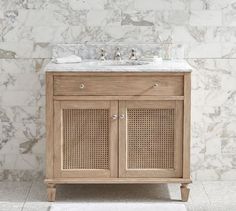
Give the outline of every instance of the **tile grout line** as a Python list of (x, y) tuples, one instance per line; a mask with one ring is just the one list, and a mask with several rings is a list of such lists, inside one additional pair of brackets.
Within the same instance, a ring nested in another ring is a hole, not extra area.
[(202, 184), (203, 189), (206, 194), (208, 200), (211, 206), (212, 203), (206, 190), (204, 184), (204, 182), (201, 182)]
[(24, 210), (25, 203), (26, 203), (30, 193), (33, 183), (33, 181), (32, 181), (28, 191), (25, 199), (22, 207), (21, 210), (22, 211)]

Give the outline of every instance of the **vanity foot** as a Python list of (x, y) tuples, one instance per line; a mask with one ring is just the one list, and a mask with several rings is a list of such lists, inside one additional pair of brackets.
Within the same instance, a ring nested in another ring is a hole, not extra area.
[(181, 188), (180, 186), (181, 192), (181, 198), (183, 202), (187, 202), (188, 201), (190, 189), (186, 187), (189, 185), (187, 184), (181, 184)]
[(47, 200), (50, 202), (54, 202), (55, 201), (56, 193), (56, 185), (54, 184), (48, 184), (47, 187)]

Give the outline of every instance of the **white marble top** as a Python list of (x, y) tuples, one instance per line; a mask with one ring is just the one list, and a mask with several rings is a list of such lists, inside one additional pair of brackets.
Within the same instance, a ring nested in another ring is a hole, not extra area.
[[(45, 67), (45, 71), (48, 72), (191, 72), (192, 69), (190, 65), (184, 60), (166, 60), (156, 63), (152, 63), (141, 65), (128, 65), (114, 66), (104, 65), (104, 66), (100, 64), (98, 65), (94, 65), (94, 60), (92, 61), (86, 60), (88, 61), (83, 61), (82, 63), (58, 64), (51, 62)], [(90, 64), (92, 63), (93, 65)]]

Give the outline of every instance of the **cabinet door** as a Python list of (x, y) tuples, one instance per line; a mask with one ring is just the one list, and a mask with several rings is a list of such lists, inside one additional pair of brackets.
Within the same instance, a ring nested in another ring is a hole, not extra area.
[(55, 101), (54, 106), (54, 174), (56, 178), (65, 177), (91, 177), (118, 177), (117, 166), (118, 154), (117, 156), (118, 132), (118, 121), (114, 115), (118, 113), (118, 102), (114, 101)]
[(119, 177), (182, 177), (182, 154), (183, 108), (183, 101), (119, 101), (119, 112), (120, 116), (119, 123)]

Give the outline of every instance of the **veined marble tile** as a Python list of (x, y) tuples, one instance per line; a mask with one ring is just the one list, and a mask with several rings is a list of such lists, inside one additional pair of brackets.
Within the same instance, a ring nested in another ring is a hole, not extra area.
[(15, 170), (16, 169), (30, 170), (37, 169), (38, 171), (42, 171), (45, 166), (44, 163), (44, 154), (20, 154), (22, 155), (18, 155), (16, 162)]
[(17, 106), (15, 105), (22, 106), (31, 106), (36, 104), (36, 101), (38, 98), (39, 97), (37, 92), (33, 91), (4, 91), (1, 95), (2, 101), (2, 105), (9, 106)]
[(236, 58), (236, 45), (235, 43), (231, 44), (233, 43), (226, 43), (222, 44), (222, 57), (225, 58), (229, 58), (227, 59), (232, 58)]
[(3, 73), (8, 74), (25, 73), (35, 72), (35, 63), (33, 59), (0, 59), (0, 72)]
[(229, 91), (215, 90), (206, 90), (205, 93), (205, 105), (214, 106), (225, 106), (223, 105), (230, 106), (235, 105), (236, 97), (236, 91), (234, 90)]
[(228, 154), (226, 153), (232, 154), (230, 153), (235, 154), (236, 152), (236, 138), (234, 135), (233, 137), (229, 137), (225, 138), (222, 139), (222, 143), (221, 147), (222, 153)]
[[(14, 170), (16, 166), (15, 163), (17, 159), (18, 154), (14, 153), (7, 152), (9, 153), (5, 154), (4, 155), (1, 151), (0, 156), (0, 165), (1, 169), (5, 169)], [(0, 177), (0, 182), (1, 180), (1, 176)], [(1, 175), (1, 172), (0, 174)]]
[(0, 42), (0, 59), (22, 59), (29, 58), (27, 59), (38, 58), (51, 58), (51, 56), (52, 46), (48, 43), (34, 43), (30, 41), (23, 41), (21, 42)]
[(34, 43), (26, 41), (28, 42), (0, 42), (0, 58), (6, 59), (23, 58), (31, 58), (32, 53), (33, 49), (33, 44)]
[(108, 44), (111, 43), (120, 43), (135, 44), (137, 41), (141, 43), (143, 38), (141, 35), (141, 31), (140, 27), (134, 26), (129, 26), (125, 25), (123, 26), (109, 26), (104, 28), (105, 35), (104, 37)]
[(222, 172), (221, 176), (221, 180), (223, 180), (224, 182), (224, 180), (228, 181), (231, 180), (235, 181), (236, 179), (236, 169), (234, 168), (235, 169), (230, 169), (226, 170), (223, 172)]
[(207, 11), (195, 10), (191, 10), (190, 13), (190, 18), (189, 22), (190, 26), (221, 26), (222, 24), (222, 12), (219, 10), (218, 12), (217, 10), (213, 11)]
[(166, 0), (151, 0), (147, 1), (139, 0), (135, 0), (135, 9), (142, 10), (166, 10), (170, 9), (172, 5), (171, 2), (172, 1)]
[(236, 87), (235, 83), (236, 77), (235, 40), (236, 42), (235, 0), (140, 0), (55, 0), (51, 1), (45, 0), (38, 1), (32, 0), (22, 1), (16, 0), (8, 1), (0, 0), (0, 149), (0, 180), (33, 180), (42, 177), (44, 166), (45, 134), (45, 77), (43, 69), (52, 56), (52, 47), (58, 43), (67, 43), (72, 45), (61, 45), (54, 50), (54, 56), (79, 55), (83, 58), (98, 59), (100, 55), (100, 49), (105, 48), (108, 60), (113, 58), (116, 47), (120, 47), (123, 58), (129, 58), (131, 48), (136, 48), (138, 56), (149, 55), (160, 55), (166, 59), (175, 58), (188, 58), (189, 64), (193, 67), (192, 78), (192, 121), (191, 166), (193, 179), (209, 179), (218, 180), (232, 179), (236, 177), (235, 137), (236, 117)]
[(173, 42), (191, 43), (200, 43), (204, 41), (205, 41), (205, 37), (207, 32), (207, 28), (205, 27), (200, 27), (182, 26), (174, 26), (173, 29)]
[(218, 59), (222, 57), (222, 45), (219, 43), (209, 43), (191, 44), (192, 43), (185, 45), (185, 58), (207, 58), (205, 59), (213, 58)]
[(30, 91), (31, 90), (38, 90), (41, 88), (39, 79), (39, 75), (35, 72), (36, 73), (31, 72), (33, 73), (20, 73), (18, 74), (0, 73), (0, 90), (14, 90), (19, 91), (26, 90)]
[(1, 105), (0, 108), (0, 121), (3, 122), (32, 122), (36, 121), (36, 118), (40, 118), (40, 116), (38, 112), (38, 108), (37, 108), (34, 106), (18, 106), (20, 105), (12, 106), (7, 106)]
[(170, 28), (173, 26), (169, 23), (169, 19), (170, 11), (164, 11), (166, 10), (162, 11), (164, 10), (161, 11), (157, 10), (159, 11), (155, 11), (155, 26), (165, 28)]
[[(21, 26), (26, 27), (31, 26), (29, 27), (38, 26), (49, 26), (51, 27), (56, 26), (60, 26), (68, 24), (72, 24), (74, 22), (81, 23), (85, 20), (86, 16), (86, 12), (84, 11), (78, 12), (76, 13), (72, 11), (64, 10), (19, 10), (17, 11), (16, 20), (18, 26), (23, 25)], [(8, 17), (7, 15), (6, 20)]]
[(235, 1), (233, 0), (223, 0), (225, 1), (219, 0), (206, 0), (208, 1), (202, 0), (190, 0), (190, 8), (194, 10), (217, 10), (227, 8), (231, 6), (231, 4), (235, 3)]
[[(0, 16), (0, 42), (4, 41), (3, 40), (3, 24)], [(0, 15), (1, 17), (1, 13)]]
[(4, 31), (3, 40), (5, 42), (11, 42), (15, 41), (16, 42), (29, 41), (29, 40), (36, 43), (47, 43), (52, 42), (63, 43), (67, 43), (66, 37), (63, 35), (69, 30), (69, 26), (56, 26), (52, 27), (48, 26), (23, 26), (25, 27), (20, 26), (16, 26)]
[(192, 43), (200, 43), (204, 44), (211, 43), (230, 43), (235, 41), (236, 37), (236, 28), (234, 27), (227, 27), (197, 26), (174, 26), (173, 29), (173, 42)]
[(145, 26), (141, 28), (140, 29), (140, 39), (142, 43), (154, 43), (167, 44), (171, 44), (172, 42), (172, 29), (168, 28), (159, 27), (151, 26)]
[(34, 43), (33, 45), (33, 49), (32, 53), (31, 58), (51, 58), (52, 56), (52, 45), (49, 43), (37, 42), (39, 43)]
[(121, 11), (119, 10), (89, 10), (87, 14), (87, 26), (99, 26), (116, 25), (120, 25), (121, 23)]
[(172, 9), (175, 10), (189, 10), (190, 6), (190, 1), (188, 0), (173, 0), (171, 1)]
[(214, 33), (215, 37), (217, 37), (220, 42), (227, 43), (235, 43), (236, 41), (236, 27), (234, 26), (232, 27), (219, 27), (215, 28)]
[(202, 168), (204, 169), (198, 169), (200, 170), (196, 171), (196, 180), (200, 181), (219, 180), (220, 178), (220, 177), (216, 170), (215, 169), (205, 168), (206, 169)]
[(0, 181), (42, 181), (44, 176), (44, 175), (43, 171), (35, 169), (36, 170), (29, 169), (31, 170), (25, 170), (27, 169), (22, 170), (16, 169), (12, 170), (6, 169), (2, 169), (4, 170), (0, 170)]
[(183, 10), (171, 10), (173, 11), (169, 11), (168, 18), (168, 23), (172, 25), (185, 25), (189, 23), (190, 14), (189, 11)]
[(222, 16), (223, 20), (223, 25), (226, 26), (236, 26), (236, 15), (235, 8), (234, 4), (235, 6), (235, 2), (232, 7), (223, 9), (222, 15), (223, 17)]
[(106, 0), (106, 3), (104, 5), (104, 9), (121, 10), (134, 10), (135, 0)]
[[(13, 173), (17, 170), (19, 171), (19, 170), (23, 172), (21, 173), (27, 172), (27, 170), (31, 170), (28, 172), (31, 173), (33, 176), (34, 170), (38, 169), (36, 170), (39, 172), (43, 172), (43, 170), (45, 166), (44, 154), (36, 154), (38, 153), (30, 154), (24, 154), (8, 153), (6, 154), (0, 154), (0, 161), (3, 165), (2, 164), (3, 170), (5, 169)], [(23, 176), (21, 179), (19, 176), (18, 180), (23, 180)], [(0, 182), (1, 180), (1, 170), (0, 172)]]
[(0, 6), (5, 10), (9, 10), (26, 9), (34, 9), (38, 8), (37, 9), (43, 6), (46, 2), (46, 0), (38, 1), (31, 0), (23, 1), (14, 0), (8, 1), (1, 0)]
[(71, 9), (76, 10), (89, 10), (104, 9), (104, 5), (107, 4), (107, 0), (85, 0), (87, 1), (81, 0), (71, 0), (69, 1), (68, 2), (68, 3)]
[(125, 25), (142, 26), (154, 26), (155, 18), (155, 12), (153, 10), (141, 11), (128, 11), (126, 10), (122, 12), (122, 18), (121, 25)]

